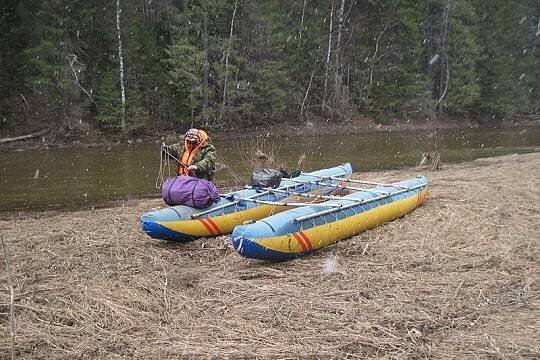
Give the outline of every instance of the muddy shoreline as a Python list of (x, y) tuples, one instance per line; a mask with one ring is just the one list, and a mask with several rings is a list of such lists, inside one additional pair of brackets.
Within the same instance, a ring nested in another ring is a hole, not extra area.
[[(353, 354), (362, 358), (486, 358), (531, 359), (540, 357), (539, 237), (540, 229), (540, 152), (482, 159), (458, 164), (443, 164), (442, 170), (432, 172), (419, 168), (363, 173), (361, 178), (377, 181), (396, 180), (425, 173), (431, 183), (425, 204), (410, 214), (319, 251), (307, 257), (283, 263), (270, 263), (246, 260), (232, 250), (228, 235), (179, 244), (152, 240), (140, 231), (139, 220), (142, 213), (163, 205), (160, 199), (140, 199), (101, 209), (66, 212), (25, 213), (0, 220), (0, 227), (9, 251), (15, 297), (13, 306), (16, 318), (15, 348), (17, 359), (56, 358), (180, 358), (316, 358), (341, 359)], [(0, 272), (0, 358), (10, 356), (10, 294), (5, 270)]]

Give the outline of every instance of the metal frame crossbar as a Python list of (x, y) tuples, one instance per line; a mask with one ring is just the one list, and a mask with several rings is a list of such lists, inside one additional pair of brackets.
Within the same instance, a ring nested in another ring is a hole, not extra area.
[(384, 195), (377, 197), (365, 200), (358, 201), (358, 203), (353, 203), (351, 204), (338, 206), (330, 209), (324, 210), (311, 214), (298, 217), (294, 219), (294, 222), (299, 222), (311, 219), (316, 217), (325, 215), (330, 214), (337, 211), (344, 210), (360, 205), (384, 199), (391, 196), (396, 195), (409, 191), (415, 190), (419, 188), (426, 187), (428, 184), (417, 185), (412, 187), (408, 187), (405, 189), (397, 191), (388, 195)]
[(324, 205), (323, 203), (311, 203), (289, 202), (279, 202), (271, 201), (259, 200), (247, 198), (238, 198), (239, 200), (244, 201), (267, 205), (278, 206), (285, 206), (290, 207), (288, 206), (296, 207), (313, 206), (320, 207), (324, 207), (328, 208), (329, 207), (333, 208), (336, 207), (340, 207), (340, 205), (332, 205), (328, 204)]
[(375, 185), (389, 187), (395, 187), (404, 189), (408, 189), (409, 187), (401, 185), (376, 182), (360, 180), (352, 179), (344, 179), (338, 178), (331, 176), (320, 176), (312, 174), (306, 173), (301, 173), (302, 175), (311, 176), (317, 177), (321, 179), (328, 179), (337, 180), (345, 182), (364, 184), (371, 185)]
[[(267, 190), (242, 199), (234, 198), (235, 200), (229, 203), (225, 204), (191, 215), (191, 219), (195, 219), (215, 211), (224, 209), (233, 206), (237, 205), (240, 201), (244, 201), (254, 199), (258, 197), (270, 194), (270, 191)], [(273, 189), (276, 190), (286, 190), (290, 188), (298, 186), (297, 184), (293, 184)], [(290, 181), (297, 183), (311, 183), (298, 180), (290, 179), (285, 180)], [(305, 173), (305, 175), (310, 175), (317, 176), (310, 173)], [(231, 195), (219, 195), (222, 197), (227, 197)], [(345, 172), (339, 175), (349, 175)], [(319, 184), (326, 186), (332, 186), (325, 184)], [(336, 177), (336, 179), (341, 179), (343, 178)]]
[[(378, 194), (390, 194), (389, 192), (385, 191), (371, 189), (361, 188), (349, 186), (344, 186), (329, 184), (322, 181), (305, 181), (289, 179), (291, 181), (302, 183), (315, 184), (315, 185), (332, 187), (346, 190), (350, 190), (361, 191), (370, 192)], [(342, 179), (340, 180), (344, 180), (346, 179)]]
[(272, 192), (287, 194), (304, 197), (317, 199), (332, 200), (342, 200), (353, 201), (357, 201), (357, 200), (345, 198), (340, 196), (324, 195), (305, 193), (294, 192), (282, 190), (267, 188), (263, 189)]
[[(192, 214), (190, 218), (195, 219), (199, 217), (210, 213), (215, 211), (224, 209), (233, 206), (237, 205), (241, 200), (237, 198), (235, 198), (235, 200), (229, 203), (221, 205), (195, 214)], [(244, 199), (244, 201), (247, 199), (253, 199), (262, 196), (270, 194), (270, 192), (268, 191), (264, 191), (259, 193), (258, 193), (243, 199)], [(295, 185), (289, 185), (291, 186), (287, 186), (287, 188), (297, 186)], [(228, 196), (224, 196), (222, 197), (226, 197)]]

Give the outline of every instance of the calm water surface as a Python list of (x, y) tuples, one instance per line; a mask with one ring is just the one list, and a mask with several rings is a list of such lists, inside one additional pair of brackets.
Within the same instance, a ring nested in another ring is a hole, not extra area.
[[(111, 200), (160, 193), (155, 187), (159, 166), (159, 155), (160, 143), (141, 143), (136, 144), (97, 148), (75, 148), (40, 150), (12, 151), (0, 153), (0, 210), (18, 210), (27, 209), (89, 207)], [(277, 161), (291, 168), (297, 161), (300, 154), (306, 153), (305, 170), (313, 170), (350, 161), (354, 171), (364, 171), (372, 169), (390, 169), (417, 164), (421, 160), (420, 152), (438, 149), (442, 162), (453, 162), (498, 155), (540, 151), (540, 127), (528, 128), (490, 129), (456, 129), (373, 133), (362, 135), (350, 135), (311, 137), (265, 138), (263, 150), (269, 152), (273, 148)], [(231, 171), (245, 178), (247, 183), (249, 176), (249, 169), (245, 161), (255, 146), (255, 140), (230, 140), (214, 141), (221, 162), (227, 164), (231, 170), (218, 171), (217, 180), (224, 180), (231, 176)]]

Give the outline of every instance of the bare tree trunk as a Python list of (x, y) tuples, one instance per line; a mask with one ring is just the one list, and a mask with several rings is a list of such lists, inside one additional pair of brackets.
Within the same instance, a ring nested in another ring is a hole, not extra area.
[(148, 10), (147, 8), (147, 4), (146, 0), (142, 0), (142, 6), (143, 20), (147, 21), (147, 14)]
[(328, 48), (326, 61), (325, 76), (324, 89), (322, 107), (324, 112), (325, 105), (327, 89), (329, 65), (331, 52), (332, 30), (333, 19), (334, 1), (332, 0), (330, 17), (329, 26), (329, 31)]
[(303, 26), (304, 18), (306, 3), (307, 0), (304, 0), (303, 3), (303, 7), (302, 11), (301, 20), (299, 31), (299, 37), (298, 46), (299, 48), (300, 44), (303, 32)]
[[(533, 47), (531, 53), (531, 57), (533, 57), (536, 51), (538, 41), (536, 40), (538, 39), (533, 39)], [(538, 18), (538, 23), (535, 35), (535, 38), (538, 38), (540, 35), (540, 15)]]
[[(439, 57), (438, 51), (439, 45), (438, 38), (439, 30), (437, 24), (440, 17), (439, 4), (432, 0), (427, 0), (426, 7), (426, 12), (425, 16), (426, 20), (424, 30), (424, 46), (426, 54), (426, 73), (428, 81), (426, 85), (426, 91), (429, 92), (431, 99), (435, 99), (437, 87), (436, 76), (438, 63), (437, 60)], [(436, 108), (430, 108), (430, 117), (436, 117)]]
[(208, 83), (209, 71), (208, 48), (208, 23), (207, 4), (206, 0), (201, 1), (203, 16), (202, 43), (204, 53), (203, 74), (203, 97), (202, 112), (202, 116), (205, 126), (209, 126), (208, 111)]
[(232, 38), (234, 26), (234, 22), (235, 16), (237, 10), (238, 0), (236, 0), (235, 3), (231, 21), (230, 32), (227, 48), (225, 62), (225, 75), (223, 89), (223, 98), (222, 107), (220, 112), (219, 121), (221, 121), (224, 111), (225, 111), (226, 101), (227, 82), (228, 76), (228, 63)]
[(194, 103), (194, 86), (193, 82), (191, 82), (190, 93), (189, 99), (190, 99), (191, 118), (191, 127), (193, 127), (194, 117), (195, 110), (193, 109), (195, 108)]
[(305, 96), (304, 97), (301, 108), (300, 117), (302, 116), (306, 100), (308, 96), (309, 92), (312, 82), (315, 70), (315, 68), (312, 72), (311, 76), (310, 81), (306, 90)]
[(122, 131), (125, 131), (126, 125), (126, 97), (125, 93), (124, 72), (124, 67), (122, 47), (121, 28), (121, 21), (120, 23), (121, 11), (120, 0), (117, 0), (117, 17), (116, 15), (117, 23), (118, 46), (119, 62), (120, 82), (121, 92), (122, 110), (121, 127)]
[(388, 22), (385, 26), (379, 35), (376, 41), (374, 53), (371, 60), (369, 85), (366, 97), (366, 99), (369, 99), (371, 93), (373, 81), (373, 78), (374, 66), (378, 59), (377, 56), (379, 48), (379, 43), (389, 24)]
[(341, 34), (343, 26), (343, 20), (345, 0), (342, 0), (338, 18), (339, 19), (338, 28), (337, 41), (335, 53), (335, 65), (334, 88), (334, 104), (338, 103), (340, 95), (340, 74), (339, 76), (340, 68), (340, 54), (341, 38)]
[[(440, 76), (439, 95), (438, 99), (436, 103), (438, 115), (441, 116), (443, 111), (442, 106), (442, 102), (447, 93), (449, 80), (450, 76), (449, 69), (449, 64), (448, 55), (445, 46), (446, 37), (448, 26), (448, 21), (450, 10), (450, 2), (446, 3), (445, 22), (445, 27), (442, 39), (441, 51), (444, 55), (445, 61), (445, 66), (443, 67), (441, 61), (440, 72)], [(446, 73), (446, 78), (444, 84), (444, 88), (443, 90), (442, 81), (444, 75), (443, 71), (447, 72)]]
[(446, 39), (451, 9), (452, 0), (446, 0), (445, 3), (439, 0), (428, 0), (426, 8), (427, 9), (426, 24), (424, 39), (427, 57), (427, 76), (430, 81), (429, 89), (434, 106), (432, 116), (435, 117), (442, 115), (443, 111), (443, 101), (447, 93), (450, 79), (449, 58), (446, 48)]
[(348, 19), (351, 11), (356, 2), (356, 0), (352, 0), (349, 6), (349, 9), (348, 9), (346, 14), (344, 18), (345, 20)]

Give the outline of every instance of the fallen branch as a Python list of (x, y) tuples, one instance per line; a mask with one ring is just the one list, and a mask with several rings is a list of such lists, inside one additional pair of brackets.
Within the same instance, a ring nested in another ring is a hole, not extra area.
[(77, 74), (77, 72), (74, 67), (76, 61), (79, 67), (85, 70), (85, 68), (84, 64), (80, 63), (78, 60), (77, 55), (73, 54), (71, 54), (66, 56), (67, 59), (71, 69), (72, 74), (74, 78), (75, 83), (88, 97), (97, 108), (99, 108), (98, 104), (96, 103), (90, 94), (80, 83), (79, 78)]
[(28, 108), (30, 107), (26, 99), (22, 93), (20, 95), (24, 102)]
[(426, 166), (428, 170), (433, 171), (440, 169), (442, 167), (442, 163), (440, 159), (440, 153), (436, 151), (434, 152), (429, 152), (421, 153), (422, 157), (419, 166)]
[(51, 130), (51, 127), (48, 127), (41, 130), (40, 131), (25, 135), (15, 137), (11, 137), (0, 139), (0, 144), (19, 141), (24, 140), (35, 138), (46, 134)]

